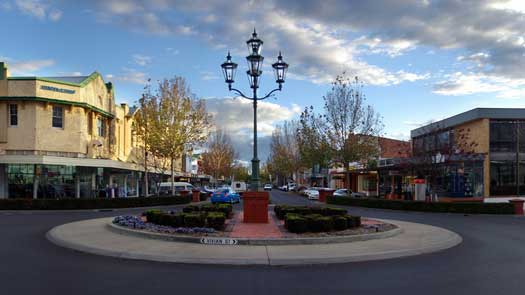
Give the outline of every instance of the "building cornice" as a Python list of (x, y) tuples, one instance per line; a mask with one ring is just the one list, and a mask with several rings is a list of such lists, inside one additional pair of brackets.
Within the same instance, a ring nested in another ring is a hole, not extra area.
[(0, 101), (24, 101), (43, 102), (55, 104), (71, 105), (74, 106), (86, 108), (103, 115), (109, 118), (114, 118), (115, 116), (114, 114), (110, 113), (85, 102), (78, 102), (65, 100), (45, 98), (45, 97), (18, 96), (0, 96)]

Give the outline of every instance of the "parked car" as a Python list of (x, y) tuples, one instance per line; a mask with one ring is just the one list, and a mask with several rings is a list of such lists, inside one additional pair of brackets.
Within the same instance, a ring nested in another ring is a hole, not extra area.
[(230, 188), (223, 188), (216, 190), (212, 195), (212, 196), (210, 200), (212, 204), (219, 203), (231, 203), (231, 204), (240, 202), (240, 195), (232, 189)]
[(297, 187), (298, 186), (294, 183), (288, 183), (287, 187), (287, 191), (295, 191)]
[(334, 192), (334, 197), (346, 197), (350, 196), (355, 198), (359, 198), (366, 197), (366, 194), (364, 193), (350, 191), (347, 189), (339, 189)]
[[(177, 194), (181, 192), (182, 191), (192, 191), (193, 187), (194, 186), (189, 183), (185, 182), (174, 182), (173, 185), (175, 190), (175, 194)], [(161, 182), (159, 186), (159, 195), (171, 195), (171, 191), (172, 187), (171, 182)]]
[(264, 190), (267, 191), (267, 190), (270, 191), (272, 190), (272, 184), (268, 184), (270, 183), (264, 185)]
[(305, 189), (305, 193), (309, 200), (319, 200), (319, 192), (318, 188), (311, 188), (306, 190)]

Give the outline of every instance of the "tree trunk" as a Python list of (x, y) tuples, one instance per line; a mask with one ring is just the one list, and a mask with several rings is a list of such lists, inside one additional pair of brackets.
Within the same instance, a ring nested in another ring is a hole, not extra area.
[(351, 190), (350, 176), (349, 167), (349, 163), (345, 163), (345, 170), (344, 168), (345, 173), (346, 183), (346, 187), (348, 191), (349, 194)]
[(147, 197), (148, 197), (149, 193), (148, 172), (147, 163), (148, 154), (147, 151), (145, 151), (144, 156), (144, 196)]
[(174, 176), (174, 160), (175, 159), (171, 158), (171, 195), (174, 196), (175, 196), (175, 192), (174, 179), (175, 181)]

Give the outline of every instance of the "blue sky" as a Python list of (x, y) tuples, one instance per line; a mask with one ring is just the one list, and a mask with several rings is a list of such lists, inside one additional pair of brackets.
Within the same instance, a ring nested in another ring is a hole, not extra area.
[[(236, 87), (247, 91), (248, 85), (244, 74), (246, 49), (244, 43), (255, 26), (265, 43), (263, 49), (266, 68), (275, 60), (278, 50), (282, 50), (285, 59), (290, 65), (290, 71), (282, 93), (261, 105), (259, 117), (263, 159), (273, 126), (285, 120), (297, 118), (301, 109), (311, 104), (320, 111), (323, 104), (322, 97), (329, 89), (331, 79), (343, 71), (364, 81), (368, 102), (382, 115), (386, 136), (407, 139), (410, 130), (425, 122), (442, 118), (477, 107), (525, 107), (525, 81), (523, 71), (525, 64), (525, 8), (522, 1), (441, 1), (419, 0), (382, 1), (285, 1), (222, 1), (118, 0), (88, 1), (5, 0), (0, 3), (1, 32), (5, 39), (0, 48), (0, 60), (8, 62), (12, 75), (25, 76), (87, 75), (96, 70), (115, 84), (117, 101), (132, 103), (140, 96), (146, 79), (155, 80), (178, 75), (186, 77), (195, 95), (208, 99), (208, 108), (216, 117), (216, 123), (231, 132), (244, 160), (249, 159), (251, 115), (251, 106), (237, 98), (234, 102), (222, 79), (219, 65), (223, 62), (228, 48), (240, 67)], [(274, 87), (273, 74), (267, 71), (263, 79), (262, 93)]]

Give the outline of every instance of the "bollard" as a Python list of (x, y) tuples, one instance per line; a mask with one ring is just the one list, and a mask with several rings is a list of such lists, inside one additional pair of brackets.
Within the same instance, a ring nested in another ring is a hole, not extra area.
[(514, 205), (514, 209), (515, 215), (524, 215), (523, 205), (525, 201), (525, 200), (519, 199), (513, 199), (508, 201)]

